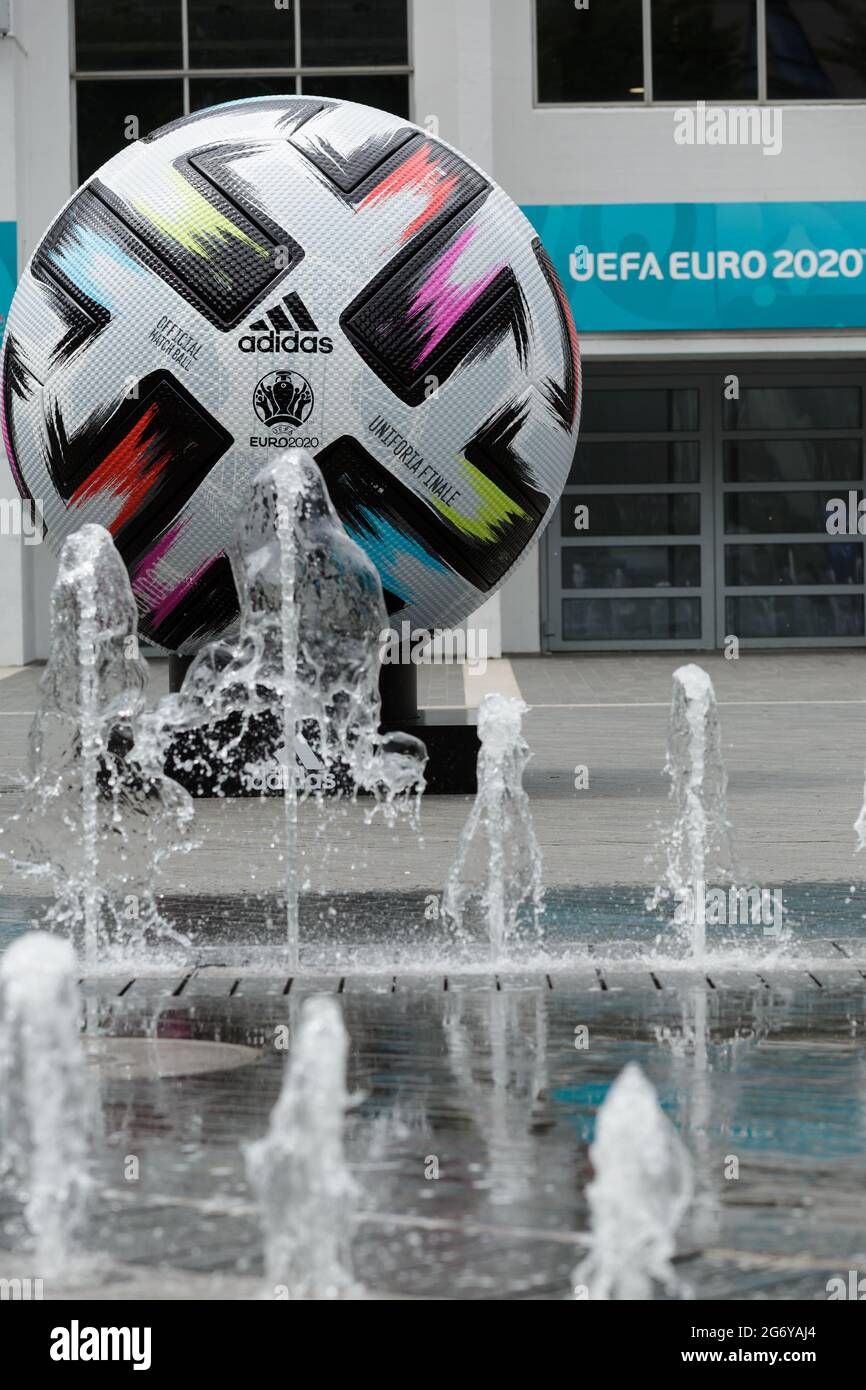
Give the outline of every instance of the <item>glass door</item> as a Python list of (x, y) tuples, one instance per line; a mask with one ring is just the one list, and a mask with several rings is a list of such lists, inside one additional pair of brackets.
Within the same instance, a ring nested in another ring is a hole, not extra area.
[[(864, 538), (857, 533), (856, 505), (864, 494), (864, 378), (859, 368), (826, 375), (788, 368), (776, 373), (745, 371), (737, 374), (739, 398), (725, 399), (721, 384), (718, 391), (716, 467), (718, 482), (717, 502), (718, 646), (731, 634), (746, 646), (862, 645), (864, 641)], [(828, 503), (853, 504), (853, 535), (828, 533)]]
[(710, 647), (714, 645), (713, 509), (710, 382), (684, 376), (657, 378), (620, 375), (612, 378), (595, 377), (585, 390), (576, 458), (547, 542), (547, 616), (545, 643), (549, 650)]

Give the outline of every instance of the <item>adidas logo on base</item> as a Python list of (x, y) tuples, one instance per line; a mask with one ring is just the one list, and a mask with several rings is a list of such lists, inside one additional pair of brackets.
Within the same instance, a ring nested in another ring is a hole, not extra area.
[(249, 324), (249, 331), (238, 340), (238, 348), (244, 353), (330, 353), (333, 347), (332, 338), (320, 335), (316, 324), (297, 292), (292, 292), (281, 299), (285, 309), (279, 305), (267, 311), (265, 317)]

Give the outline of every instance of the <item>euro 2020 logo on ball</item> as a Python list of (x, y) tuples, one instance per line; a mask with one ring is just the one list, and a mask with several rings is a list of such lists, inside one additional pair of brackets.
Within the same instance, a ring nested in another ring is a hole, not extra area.
[(254, 407), (259, 418), (268, 426), (280, 423), (299, 426), (310, 416), (314, 402), (314, 393), (306, 378), (292, 370), (270, 372), (258, 382), (254, 394)]

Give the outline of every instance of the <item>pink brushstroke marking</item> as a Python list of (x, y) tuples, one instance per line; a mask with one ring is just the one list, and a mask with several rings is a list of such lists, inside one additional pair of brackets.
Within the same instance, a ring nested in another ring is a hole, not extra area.
[(155, 543), (153, 547), (136, 565), (132, 581), (132, 587), (136, 595), (142, 598), (151, 612), (166, 597), (166, 588), (155, 576), (155, 569), (172, 547), (184, 528), (188, 525), (190, 517), (183, 517), (166, 531)]
[(477, 300), (485, 289), (503, 268), (504, 263), (497, 264), (479, 281), (463, 287), (449, 282), (449, 275), (478, 228), (471, 224), (437, 261), (428, 277), (420, 287), (410, 307), (409, 319), (423, 313), (426, 317), (424, 331), (430, 334), (429, 340), (412, 364), (413, 368), (420, 366), (455, 324)]
[(152, 612), (151, 617), (154, 626), (158, 627), (162, 622), (184, 599), (195, 585), (212, 566), (221, 558), (221, 553), (205, 561), (175, 587), (170, 593), (166, 594), (162, 601)]

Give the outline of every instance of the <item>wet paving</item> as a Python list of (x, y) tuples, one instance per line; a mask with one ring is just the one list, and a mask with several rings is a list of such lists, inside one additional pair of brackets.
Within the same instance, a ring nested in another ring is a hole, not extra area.
[[(241, 1298), (274, 1295), (263, 1286), (260, 1232), (244, 1174), (243, 1144), (264, 1133), (305, 997), (321, 991), (337, 995), (350, 1039), (348, 1156), (360, 1189), (354, 1245), (355, 1274), (372, 1296), (385, 1298), (564, 1299), (571, 1296), (588, 1222), (585, 1196), (596, 1111), (625, 1063), (638, 1060), (689, 1149), (695, 1167), (696, 1199), (678, 1239), (677, 1271), (697, 1298), (825, 1299), (828, 1279), (866, 1268), (863, 1162), (866, 1139), (866, 941), (859, 933), (860, 906), (841, 885), (819, 900), (836, 906), (821, 917), (815, 896), (803, 889), (795, 948), (749, 961), (718, 950), (702, 971), (661, 957), (632, 936), (647, 928), (638, 911), (618, 945), (611, 941), (607, 913), (628, 921), (624, 901), (584, 903), (583, 951), (567, 947), (566, 905), (547, 960), (511, 969), (383, 968), (351, 969), (335, 956), (333, 967), (296, 974), (201, 962), (157, 972), (118, 970), (82, 979), (83, 1023), (99, 1095), (91, 1217), (82, 1242), (92, 1257), (75, 1288), (102, 1297)], [(18, 1211), (9, 1201), (0, 1210), (0, 1244), (7, 1249), (21, 1237)], [(21, 929), (7, 903), (7, 938)], [(376, 915), (368, 911), (366, 933), (376, 935)]]

